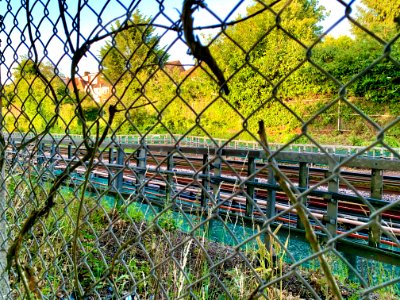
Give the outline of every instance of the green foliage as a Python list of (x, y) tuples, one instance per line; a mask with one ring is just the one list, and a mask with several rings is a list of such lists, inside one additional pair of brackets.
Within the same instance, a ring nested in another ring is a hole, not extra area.
[(173, 231), (177, 230), (180, 226), (180, 224), (176, 221), (172, 212), (173, 211), (168, 211), (164, 213), (163, 214), (159, 219), (158, 223), (162, 229), (166, 230), (167, 231)]
[(133, 221), (138, 223), (145, 220), (145, 216), (143, 212), (142, 212), (140, 208), (140, 204), (134, 202), (127, 207), (127, 214)]
[[(156, 109), (165, 102), (167, 92), (170, 88), (166, 83), (167, 78), (159, 69), (163, 67), (169, 56), (158, 44), (159, 40), (158, 36), (154, 34), (154, 29), (151, 25), (147, 25), (151, 20), (143, 15), (139, 11), (135, 11), (131, 19), (125, 25), (121, 25), (118, 21), (113, 27), (114, 31), (124, 26), (128, 27), (113, 36), (112, 41), (106, 42), (105, 46), (101, 48), (99, 55), (102, 62), (104, 78), (116, 87), (116, 97), (111, 98), (105, 106), (104, 111), (108, 111), (109, 104), (117, 104), (123, 111), (117, 114), (114, 121), (113, 128), (125, 133), (132, 133), (145, 132), (154, 126), (158, 113)], [(148, 107), (134, 108), (149, 103), (149, 98), (158, 106), (156, 107), (149, 105)], [(148, 98), (142, 97), (143, 89), (146, 88), (146, 95)], [(145, 81), (148, 87), (142, 86)], [(152, 92), (157, 97), (151, 96)]]
[[(368, 40), (354, 40), (346, 36), (343, 36), (336, 39), (329, 37), (320, 45), (315, 48), (313, 52), (313, 60), (317, 64), (322, 67), (342, 84), (345, 84), (357, 76), (353, 83), (347, 87), (349, 94), (358, 97), (362, 97), (367, 101), (372, 101), (378, 103), (398, 103), (400, 95), (400, 90), (397, 82), (400, 77), (400, 69), (387, 59), (382, 59), (365, 73), (361, 75), (361, 73), (371, 65), (376, 60), (382, 56), (384, 50), (383, 46)], [(338, 93), (340, 86), (335, 84), (333, 80), (319, 73), (316, 78), (320, 85), (325, 87), (320, 90), (333, 94)]]
[(84, 109), (84, 111), (85, 119), (89, 122), (95, 121), (99, 116), (101, 114), (101, 110), (100, 108), (95, 102), (91, 101), (86, 105), (82, 105)]
[[(99, 120), (101, 128), (105, 127), (109, 106), (117, 104), (119, 111), (115, 116), (112, 128), (120, 134), (142, 134), (167, 133), (209, 136), (217, 138), (253, 139), (257, 134), (258, 120), (263, 119), (271, 142), (287, 142), (300, 136), (302, 123), (337, 96), (344, 85), (349, 101), (357, 101), (356, 105), (366, 114), (397, 116), (400, 112), (400, 68), (383, 54), (389, 49), (356, 29), (354, 38), (344, 36), (337, 38), (327, 36), (313, 46), (321, 32), (320, 22), (325, 16), (324, 10), (315, 0), (294, 0), (287, 7), (283, 2), (275, 5), (274, 11), (281, 11), (279, 20), (268, 10), (226, 29), (226, 33), (211, 41), (209, 46), (212, 53), (228, 80), (231, 93), (223, 98), (219, 97), (219, 87), (204, 63), (185, 72), (164, 68), (168, 55), (159, 45), (149, 18), (136, 11), (126, 25), (116, 22), (112, 28), (128, 27), (115, 35), (101, 49), (99, 54), (102, 64), (104, 78), (114, 84), (115, 92), (105, 103), (96, 103), (82, 90), (79, 96), (88, 126)], [(52, 85), (60, 103), (60, 117), (51, 132), (80, 133), (81, 124), (76, 112), (76, 100), (50, 63), (40, 62), (37, 67), (29, 57), (22, 56), (21, 61), (14, 71), (15, 82), (5, 87), (6, 105), (9, 111), (4, 115), (7, 130), (41, 131), (55, 114), (54, 97), (38, 75), (38, 69)], [(374, 132), (367, 129), (360, 118), (354, 118), (355, 112), (348, 107), (342, 108), (341, 118), (347, 130), (353, 130), (348, 134), (335, 131), (338, 117), (337, 108), (333, 107), (315, 119), (309, 128), (319, 132), (320, 141), (331, 143), (364, 144), (373, 139)], [(370, 22), (370, 27), (387, 39), (396, 32), (398, 11), (393, 0), (386, 6), (380, 2), (365, 0), (357, 18), (361, 22)], [(400, 135), (399, 130), (390, 129), (384, 140), (395, 146)], [(247, 14), (257, 13), (264, 6), (256, 3), (247, 8)], [(399, 43), (393, 43), (390, 54), (394, 59), (400, 55)], [(392, 120), (381, 118), (378, 123), (383, 126)], [(295, 142), (309, 142), (304, 137)], [(372, 67), (365, 71), (373, 63)]]
[(132, 19), (122, 25), (118, 20), (111, 29), (116, 30), (125, 27), (127, 28), (114, 35), (111, 42), (107, 41), (104, 47), (101, 48), (100, 55), (104, 69), (103, 73), (106, 79), (115, 84), (126, 80), (131, 81), (140, 72), (145, 72), (149, 73), (158, 66), (163, 66), (168, 57), (164, 50), (161, 49), (158, 44), (159, 38), (154, 33), (154, 27), (147, 25), (151, 20), (143, 15), (139, 11), (135, 11), (132, 16)]
[[(259, 107), (262, 102), (275, 94), (274, 86), (284, 80), (277, 88), (280, 97), (286, 98), (296, 96), (302, 93), (302, 87), (299, 81), (304, 81), (303, 77), (308, 75), (300, 73), (289, 74), (305, 60), (307, 50), (294, 40), (294, 37), (305, 44), (311, 44), (321, 32), (321, 28), (318, 24), (324, 17), (323, 8), (318, 5), (317, 1), (295, 0), (286, 8), (282, 2), (273, 7), (275, 11), (283, 10), (280, 17), (281, 21), (277, 27), (276, 16), (270, 12), (266, 11), (227, 30), (227, 34), (230, 38), (224, 37), (217, 40), (212, 46), (213, 53), (227, 75), (236, 73), (229, 83), (233, 93), (228, 99), (246, 116)], [(252, 15), (264, 7), (259, 3), (248, 7), (247, 13)], [(239, 44), (243, 49), (238, 48), (231, 40)]]
[(17, 81), (21, 79), (34, 77), (38, 75), (39, 71), (46, 79), (51, 80), (55, 77), (54, 66), (49, 62), (38, 62), (36, 66), (34, 61), (26, 55), (22, 55), (18, 64), (14, 69), (13, 76)]
[[(384, 1), (370, 0), (361, 0), (362, 5), (357, 6), (358, 12), (357, 21), (369, 30), (384, 40), (389, 40), (398, 34), (400, 21), (400, 5), (399, 0), (388, 0)], [(359, 38), (366, 38), (371, 39), (367, 33), (357, 26), (353, 25), (353, 33)]]
[(13, 73), (14, 79), (13, 84), (6, 86), (5, 89), (7, 104), (10, 113), (5, 115), (6, 123), (6, 129), (12, 131), (18, 129), (24, 132), (41, 132), (56, 114), (56, 104), (61, 93), (65, 88), (65, 84), (61, 75), (56, 76), (54, 66), (49, 62), (41, 62), (36, 65), (30, 58), (22, 55), (21, 60), (15, 68)]

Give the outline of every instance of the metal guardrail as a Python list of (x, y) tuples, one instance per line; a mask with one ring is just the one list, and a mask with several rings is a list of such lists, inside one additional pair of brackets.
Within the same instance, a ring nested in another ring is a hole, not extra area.
[[(258, 142), (253, 141), (231, 140), (215, 138), (211, 139), (206, 137), (178, 135), (158, 134), (151, 134), (146, 136), (134, 135), (116, 135), (105, 139), (104, 144), (114, 143), (138, 145), (142, 144), (153, 145), (178, 145), (182, 147), (221, 148), (244, 150), (263, 150)], [(393, 160), (398, 160), (397, 156), (393, 153), (400, 153), (400, 148), (367, 147), (357, 146), (329, 145), (295, 144), (281, 144), (271, 143), (270, 148), (274, 151), (278, 150), (282, 151), (302, 153), (325, 153), (349, 156), (354, 155), (375, 158), (381, 158)], [(65, 140), (82, 140), (82, 136), (74, 134), (65, 135), (59, 134), (52, 134), (44, 137), (44, 139)], [(13, 138), (23, 138), (27, 140), (34, 136), (30, 134), (13, 133)]]

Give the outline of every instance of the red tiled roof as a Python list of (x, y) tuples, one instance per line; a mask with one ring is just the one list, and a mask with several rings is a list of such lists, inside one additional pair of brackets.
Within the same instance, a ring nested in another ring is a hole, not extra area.
[(185, 70), (182, 64), (179, 60), (175, 60), (177, 61), (172, 61), (168, 62), (165, 64), (165, 68), (170, 71), (174, 70), (178, 70), (180, 72), (184, 72)]

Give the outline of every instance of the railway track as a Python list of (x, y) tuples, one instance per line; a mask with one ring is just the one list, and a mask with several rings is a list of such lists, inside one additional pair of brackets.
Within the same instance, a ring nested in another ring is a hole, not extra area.
[[(358, 191), (366, 194), (370, 194), (371, 176), (369, 170), (361, 170), (353, 169), (351, 170), (342, 170), (340, 173), (341, 177), (350, 183)], [(239, 159), (241, 160), (236, 160), (229, 158), (224, 161), (221, 168), (221, 172), (230, 177), (247, 177), (248, 163), (245, 156)], [(172, 169), (191, 172), (202, 169), (204, 165), (202, 156), (187, 156), (183, 157), (174, 155), (174, 168)], [(383, 175), (383, 198), (388, 195), (393, 196), (400, 196), (400, 168), (395, 175)], [(308, 185), (311, 186), (318, 184), (327, 177), (329, 172), (328, 168), (315, 166), (309, 168), (309, 176)], [(299, 165), (288, 163), (282, 163), (279, 167), (291, 182), (298, 184)], [(167, 155), (155, 153), (148, 157), (147, 162), (155, 168), (167, 168)], [(260, 182), (268, 182), (268, 170), (262, 160), (255, 161), (255, 168), (258, 173), (257, 178)], [(67, 148), (61, 148), (58, 154), (66, 160), (67, 154)], [(106, 161), (110, 161), (109, 153), (106, 151), (101, 154), (101, 160)], [(349, 189), (348, 185), (341, 181), (339, 187), (343, 189)], [(129, 160), (131, 165), (135, 163), (136, 158), (126, 156), (127, 160)], [(84, 155), (85, 151), (80, 151), (80, 156)], [(52, 156), (49, 151), (45, 155)], [(113, 160), (114, 164), (117, 161)]]
[[(189, 206), (196, 210), (200, 207), (200, 203), (202, 187), (200, 183), (202, 178), (193, 179), (194, 174), (199, 174), (198, 169), (184, 167), (181, 162), (174, 168), (173, 182), (172, 201)], [(243, 189), (239, 188), (240, 182), (245, 182), (247, 177), (241, 176), (232, 180), (234, 172), (228, 172), (220, 179), (219, 190), (220, 201), (218, 209), (244, 216), (246, 215), (246, 197)], [(338, 202), (338, 235), (354, 228), (367, 223), (370, 211), (367, 205), (343, 200)], [(148, 163), (145, 173), (144, 193), (151, 198), (158, 198), (162, 199), (166, 197), (167, 180), (165, 175), (159, 175), (168, 168), (162, 164), (155, 165)], [(289, 211), (290, 206), (286, 195), (280, 191), (276, 185), (275, 214), (288, 211), (277, 219), (290, 226), (298, 226), (296, 210)], [(322, 195), (327, 192), (323, 190), (316, 190), (307, 197), (307, 206), (312, 216), (323, 222), (327, 207), (327, 201)], [(137, 194), (138, 178), (135, 164), (126, 161), (124, 165), (122, 189), (128, 194)], [(400, 210), (395, 210), (388, 210), (382, 213), (382, 228), (400, 237)], [(266, 216), (268, 201), (268, 189), (259, 187), (255, 189), (254, 199), (258, 207), (254, 212), (255, 217)], [(109, 185), (104, 183), (115, 180), (110, 176), (110, 170), (118, 172), (118, 167), (114, 166), (103, 167), (97, 166), (92, 172), (91, 180), (102, 179), (97, 184), (103, 183), (103, 189), (108, 189)], [(353, 239), (368, 240), (368, 227), (350, 235)], [(362, 178), (368, 178), (367, 174), (346, 172), (345, 177), (350, 181), (355, 177), (357, 182)], [(79, 168), (76, 173), (81, 176), (75, 177), (77, 181), (83, 180), (83, 176), (86, 171), (86, 168)], [(61, 159), (55, 162), (57, 170), (64, 169), (66, 165)], [(396, 244), (383, 237), (380, 243), (396, 247)], [(268, 177), (266, 173), (257, 178), (259, 182)], [(322, 169), (315, 169), (319, 176), (327, 171)], [(400, 180), (390, 175), (389, 180)], [(212, 195), (214, 191), (210, 189), (206, 192)], [(289, 170), (296, 169), (289, 166)], [(383, 206), (386, 201), (381, 201)]]
[[(339, 204), (338, 225), (337, 234), (342, 234), (357, 226), (362, 226), (368, 222), (368, 216), (369, 212), (367, 207), (354, 204), (350, 202), (342, 201)], [(201, 189), (199, 186), (191, 184), (192, 180), (180, 177), (175, 177), (174, 194), (171, 199), (177, 204), (186, 206), (186, 211), (193, 210), (191, 211), (196, 212), (200, 206)], [(218, 209), (240, 216), (245, 216), (246, 212), (246, 198), (238, 193), (232, 196), (232, 185), (226, 184), (222, 184), (220, 190), (220, 201)], [(148, 199), (161, 199), (166, 197), (166, 182), (150, 171), (146, 175), (146, 180), (144, 192)], [(276, 205), (275, 203), (276, 214), (287, 211), (287, 213), (283, 214), (276, 219), (281, 222), (289, 226), (296, 227), (298, 222), (297, 217), (296, 210), (289, 211), (290, 207), (287, 197), (282, 193), (278, 192), (276, 196)], [(382, 214), (382, 226), (386, 230), (400, 238), (400, 214), (395, 209)], [(308, 200), (308, 209), (313, 217), (323, 222), (327, 204), (322, 197), (310, 196)], [(259, 210), (254, 211), (254, 217), (266, 216), (266, 211), (268, 200), (264, 193), (259, 190), (254, 199), (257, 203)], [(125, 175), (130, 172), (124, 172), (124, 183), (122, 189), (125, 190), (125, 194), (138, 194), (135, 187), (136, 181), (135, 176)], [(352, 239), (368, 241), (368, 228), (348, 235)], [(93, 172), (96, 178), (91, 178), (95, 183), (97, 178), (108, 182), (108, 173), (103, 170), (96, 169)], [(397, 244), (386, 238), (382, 238), (380, 244), (397, 248)], [(82, 176), (74, 178), (78, 182), (83, 181), (83, 176), (86, 169), (81, 169), (76, 172)], [(108, 185), (103, 183), (103, 189), (109, 189)], [(322, 229), (314, 222), (315, 229)], [(213, 205), (209, 203), (210, 209)]]

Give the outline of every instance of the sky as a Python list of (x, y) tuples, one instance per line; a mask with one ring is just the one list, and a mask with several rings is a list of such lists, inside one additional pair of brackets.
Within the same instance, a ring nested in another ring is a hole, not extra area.
[[(104, 34), (117, 19), (121, 21), (125, 20), (128, 12), (138, 9), (145, 15), (153, 18), (153, 23), (170, 26), (179, 20), (183, 0), (144, 0), (140, 1), (124, 0), (87, 0), (87, 4), (80, 12), (81, 16), (80, 21), (81, 34), (85, 40), (97, 33)], [(32, 31), (39, 59), (45, 56), (54, 64), (58, 66), (60, 72), (66, 76), (70, 73), (71, 59), (65, 45), (66, 35), (61, 25), (57, 0), (41, 1), (45, 4), (31, 0), (30, 5), (32, 12)], [(3, 29), (0, 33), (1, 43), (1, 49), (4, 55), (5, 62), (1, 68), (2, 83), (6, 84), (21, 56), (29, 53), (29, 39), (25, 11), (20, 9), (21, 3), (25, 3), (25, 0), (0, 0), (0, 10), (4, 15), (4, 24)], [(252, 0), (205, 0), (209, 10), (217, 13), (217, 18), (204, 9), (197, 10), (194, 14), (195, 26), (203, 26), (221, 23), (218, 19), (225, 20), (231, 20), (246, 14), (246, 7), (251, 4)], [(184, 64), (193, 64), (193, 58), (187, 54), (187, 47), (176, 32), (166, 30), (162, 28), (157, 28), (155, 33), (162, 37), (160, 42), (161, 46), (166, 47), (170, 56), (170, 60), (179, 60)], [(335, 0), (320, 0), (319, 3), (325, 7), (329, 15), (322, 24), (325, 31), (344, 15), (345, 7)], [(85, 71), (98, 72), (98, 53), (105, 41), (94, 43), (86, 57), (81, 60), (79, 67), (79, 75)], [(71, 16), (76, 15), (78, 0), (66, 0), (67, 22), (70, 29), (74, 26)], [(328, 33), (334, 36), (349, 35), (350, 26), (348, 20), (344, 20)], [(215, 35), (219, 30), (202, 30), (198, 35)], [(76, 33), (68, 34), (75, 45), (77, 41)], [(359, 1), (355, 1), (354, 8)], [(164, 2), (161, 7), (159, 2)]]

